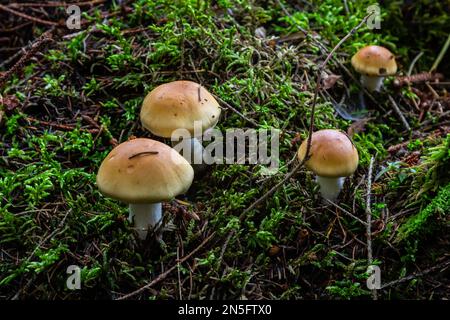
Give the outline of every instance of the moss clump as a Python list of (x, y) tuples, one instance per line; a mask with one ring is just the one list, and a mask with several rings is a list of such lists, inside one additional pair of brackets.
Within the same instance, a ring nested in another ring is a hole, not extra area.
[(450, 210), (450, 184), (448, 184), (442, 188), (434, 199), (425, 208), (415, 215), (411, 216), (399, 229), (398, 234), (396, 240), (398, 242), (411, 238), (412, 236), (421, 234), (423, 235), (433, 230), (432, 224), (430, 225), (431, 218), (437, 214), (447, 215)]

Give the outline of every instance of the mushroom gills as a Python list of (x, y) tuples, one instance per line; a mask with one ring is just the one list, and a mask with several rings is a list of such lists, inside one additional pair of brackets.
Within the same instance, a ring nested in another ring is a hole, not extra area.
[(134, 227), (137, 231), (138, 235), (141, 240), (144, 240), (147, 236), (149, 228), (154, 229), (161, 222), (162, 218), (162, 203), (151, 203), (147, 204), (129, 204), (129, 220), (132, 224), (134, 219)]
[(368, 89), (368, 91), (372, 92), (375, 91), (380, 91), (381, 88), (383, 84), (383, 81), (384, 77), (376, 76), (361, 75), (361, 82), (364, 87)]
[(330, 178), (329, 177), (317, 176), (315, 181), (319, 184), (320, 188), (320, 192), (323, 198), (327, 199), (331, 201), (335, 201), (337, 198), (343, 186), (345, 179), (345, 177)]

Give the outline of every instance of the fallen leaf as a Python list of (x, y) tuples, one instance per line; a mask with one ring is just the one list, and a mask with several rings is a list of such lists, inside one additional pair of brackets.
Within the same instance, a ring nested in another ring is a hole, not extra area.
[(0, 97), (0, 105), (6, 106), (5, 107), (8, 112), (14, 109), (19, 105), (19, 101), (16, 96), (12, 95), (8, 95), (4, 97)]
[(281, 37), (269, 40), (269, 42), (268, 43), (271, 48), (275, 48), (275, 46), (281, 44), (285, 42), (292, 42), (305, 39), (305, 36), (303, 32), (297, 32), (285, 36), (281, 36)]
[(353, 137), (354, 135), (354, 134), (362, 132), (365, 130), (365, 126), (368, 121), (372, 119), (370, 118), (365, 118), (358, 120), (351, 124), (349, 128), (347, 130), (347, 134), (349, 137)]
[(334, 74), (330, 74), (332, 75), (326, 75), (326, 76), (322, 78), (322, 88), (327, 90), (331, 88), (336, 84), (337, 80), (341, 78), (342, 77)]

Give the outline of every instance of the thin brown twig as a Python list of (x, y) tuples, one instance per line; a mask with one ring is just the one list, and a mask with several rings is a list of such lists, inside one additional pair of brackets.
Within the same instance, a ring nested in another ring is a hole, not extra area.
[(21, 49), (19, 50), (7, 59), (0, 63), (0, 68), (4, 68), (3, 67), (8, 65), (18, 57), (22, 54), (30, 47), (31, 47), (31, 44), (29, 44), (29, 45), (23, 48), (19, 48)]
[(327, 202), (334, 206), (338, 209), (340, 210), (365, 226), (368, 224), (362, 220), (348, 211), (343, 208), (337, 204), (332, 201), (328, 199), (325, 199)]
[(21, 47), (2, 47), (1, 49), (0, 47), (0, 51), (1, 53), (6, 52), (16, 51), (16, 52), (21, 49), (23, 48)]
[(324, 61), (321, 65), (319, 69), (322, 69), (319, 71), (322, 71), (336, 50), (350, 37), (365, 23), (369, 17), (373, 15), (373, 13), (371, 13), (369, 14), (363, 18), (363, 20), (355, 27), (345, 36), (341, 39), (337, 45), (333, 48)]
[(178, 280), (179, 298), (181, 300), (183, 300), (182, 293), (182, 284), (181, 280), (180, 265), (179, 259), (180, 253), (179, 255), (180, 248), (178, 245), (177, 250), (177, 274)]
[[(372, 237), (372, 233), (371, 228), (372, 224), (371, 201), (372, 177), (373, 173), (374, 157), (371, 157), (369, 168), (367, 184), (366, 205), (366, 219), (367, 247), (368, 265), (371, 266), (373, 262)], [(372, 288), (372, 296), (373, 300), (378, 300), (377, 290)]]
[[(30, 117), (27, 117), (26, 120), (32, 122), (38, 122), (40, 125), (52, 127), (59, 130), (70, 131), (76, 129), (76, 125), (66, 124), (60, 124), (58, 123), (45, 121)], [(99, 132), (101, 130), (97, 129), (88, 129), (80, 128), (80, 131), (89, 132), (87, 133), (95, 134)]]
[(388, 97), (394, 109), (394, 110), (399, 117), (404, 127), (407, 131), (410, 131), (411, 129), (406, 119), (403, 114), (399, 108), (397, 104), (391, 95), (389, 93)]
[(27, 22), (21, 24), (13, 27), (9, 28), (0, 29), (0, 33), (9, 33), (14, 32), (18, 30), (31, 24), (32, 23), (31, 21), (27, 21)]
[(128, 158), (130, 160), (134, 158), (138, 157), (142, 155), (156, 155), (160, 153), (157, 151), (142, 151), (144, 152), (140, 152), (133, 155)]
[(226, 239), (222, 248), (220, 256), (219, 255), (218, 265), (222, 265), (221, 264), (223, 260), (224, 255), (229, 242), (234, 234), (235, 232), (233, 229), (231, 233), (230, 231)]
[(81, 114), (81, 118), (93, 126), (98, 129), (100, 129), (101, 126), (91, 117), (87, 115)]
[(138, 28), (129, 29), (121, 31), (122, 35), (130, 35), (150, 30), (149, 27), (136, 27)]
[(13, 74), (17, 74), (28, 60), (41, 49), (44, 44), (48, 42), (52, 41), (52, 35), (53, 29), (51, 29), (42, 34), (30, 47), (29, 51), (24, 54), (14, 66), (0, 77), (0, 89), (4, 84)]
[(439, 264), (429, 268), (421, 272), (414, 273), (404, 277), (397, 280), (392, 281), (382, 285), (380, 289), (385, 289), (392, 286), (397, 285), (404, 282), (420, 277), (421, 277), (427, 274), (435, 271), (439, 269), (443, 269), (449, 266), (450, 266), (450, 260), (448, 260), (441, 263)]
[[(295, 174), (303, 165), (307, 160), (308, 157), (306, 157), (301, 161), (288, 173), (285, 176), (282, 180), (269, 190), (262, 196), (254, 202), (242, 212), (240, 216), (240, 221), (244, 218), (246, 214), (252, 210), (262, 202), (269, 196), (273, 193)], [(312, 143), (311, 142), (309, 138), (308, 140), (308, 144)], [(307, 153), (307, 155), (309, 151), (308, 149)]]
[(393, 84), (396, 87), (401, 87), (413, 84), (414, 83), (422, 83), (430, 81), (433, 82), (439, 81), (444, 79), (444, 75), (441, 73), (422, 72), (417, 74), (404, 76), (399, 76), (394, 79)]
[(59, 26), (62, 25), (53, 21), (44, 20), (39, 18), (34, 17), (23, 13), (12, 9), (11, 8), (4, 5), (0, 4), (0, 10), (2, 10), (8, 12), (12, 14), (20, 17), (37, 23), (46, 25), (51, 26)]
[[(26, 50), (29, 50), (35, 43), (36, 42), (32, 42), (30, 43), (24, 47), (20, 48), (18, 48), (15, 50), (19, 49), (18, 51), (7, 59), (0, 63), (0, 68), (1, 68), (9, 64), (17, 58), (22, 54), (26, 52)], [(30, 24), (30, 23), (31, 22), (27, 23)]]
[(165, 279), (168, 275), (174, 271), (180, 264), (184, 262), (190, 258), (209, 242), (214, 236), (216, 232), (213, 232), (206, 238), (202, 241), (203, 242), (188, 254), (177, 261), (172, 267), (168, 269), (163, 273), (161, 274), (152, 281), (146, 285), (132, 292), (122, 296), (116, 299), (117, 300), (124, 300), (143, 292), (151, 287)]
[(9, 7), (15, 7), (13, 8), (22, 7), (66, 7), (71, 5), (82, 6), (86, 6), (100, 4), (106, 2), (106, 0), (91, 0), (93, 1), (77, 2), (69, 3), (63, 2), (59, 2), (39, 3), (13, 3), (9, 4)]
[(219, 97), (215, 95), (213, 96), (229, 109), (236, 113), (238, 115), (243, 119), (252, 124), (253, 126), (258, 127), (259, 127), (258, 123), (252, 119), (249, 118), (244, 115), (239, 111), (228, 103)]

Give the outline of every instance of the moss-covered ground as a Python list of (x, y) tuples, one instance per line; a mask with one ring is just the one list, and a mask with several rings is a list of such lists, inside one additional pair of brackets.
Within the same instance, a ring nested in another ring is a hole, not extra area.
[[(251, 210), (245, 211), (296, 166), (295, 154), (301, 142), (307, 137), (317, 68), (334, 46), (364, 18), (372, 1), (267, 1), (139, 0), (135, 1), (92, 1), (82, 4), (81, 30), (70, 30), (65, 26), (66, 10), (60, 6), (15, 5), (5, 0), (0, 8), (0, 78), (15, 66), (14, 72), (0, 88), (0, 299), (114, 299), (143, 287), (175, 265), (174, 271), (132, 298), (141, 299), (367, 299), (373, 297), (366, 286), (368, 259), (366, 226), (353, 217), (366, 221), (367, 184), (370, 159), (374, 158), (371, 196), (373, 264), (380, 266), (383, 288), (377, 292), (380, 299), (440, 299), (449, 297), (450, 127), (449, 50), (434, 70), (444, 75), (440, 85), (430, 81), (395, 87), (395, 77), (387, 78), (384, 90), (366, 99), (367, 111), (357, 120), (349, 120), (349, 114), (357, 115), (359, 83), (349, 59), (360, 48), (368, 44), (380, 44), (395, 53), (400, 76), (431, 71), (450, 33), (450, 4), (445, 1), (381, 1), (381, 29), (370, 30), (365, 24), (340, 46), (324, 69), (324, 77), (331, 80), (319, 90), (313, 129), (337, 128), (350, 134), (360, 154), (360, 164), (354, 175), (347, 179), (337, 206), (323, 204), (312, 174), (303, 167), (284, 184)], [(96, 174), (102, 160), (117, 142), (123, 142), (132, 136), (147, 137), (168, 143), (140, 127), (139, 109), (145, 95), (159, 84), (183, 78), (199, 82), (219, 99), (223, 112), (217, 128), (280, 128), (280, 172), (274, 176), (261, 176), (259, 165), (212, 165), (196, 178), (188, 193), (164, 205), (165, 229), (162, 243), (150, 236), (145, 242), (137, 241), (127, 217), (127, 205), (103, 196), (96, 187)], [(68, 290), (66, 284), (68, 265), (81, 266), (82, 290)], [(17, 65), (24, 52), (14, 55), (46, 32), (51, 33), (36, 51)], [(411, 130), (406, 129), (388, 96), (394, 99)], [(180, 264), (176, 261), (196, 250)]]

